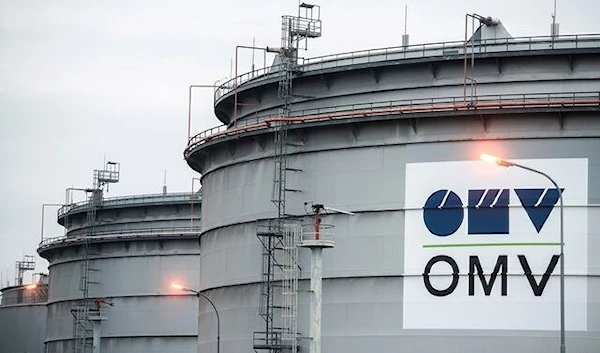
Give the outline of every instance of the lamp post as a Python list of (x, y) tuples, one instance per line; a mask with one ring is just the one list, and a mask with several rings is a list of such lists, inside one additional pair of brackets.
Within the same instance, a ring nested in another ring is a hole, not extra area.
[(506, 167), (516, 167), (539, 174), (545, 177), (553, 184), (559, 195), (560, 205), (559, 209), (560, 213), (560, 353), (566, 353), (565, 336), (565, 319), (564, 296), (564, 228), (563, 205), (563, 200), (562, 191), (556, 182), (547, 174), (541, 171), (519, 164), (494, 156), (484, 153), (479, 156), (481, 160), (487, 163), (495, 164)]
[(217, 353), (220, 353), (220, 320), (219, 313), (216, 307), (212, 301), (212, 300), (200, 292), (192, 289), (186, 288), (183, 286), (179, 284), (174, 283), (170, 285), (173, 288), (181, 291), (194, 293), (197, 297), (202, 297), (208, 301), (210, 303), (214, 310), (216, 315), (217, 321)]

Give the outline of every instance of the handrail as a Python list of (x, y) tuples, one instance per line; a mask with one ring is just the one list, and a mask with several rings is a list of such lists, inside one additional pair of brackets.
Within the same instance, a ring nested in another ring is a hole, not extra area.
[(5, 306), (17, 305), (21, 304), (25, 305), (30, 304), (36, 304), (43, 303), (47, 302), (48, 296), (47, 294), (31, 294), (29, 295), (24, 295), (20, 297), (2, 297), (0, 301), (0, 306), (4, 307)]
[(66, 235), (48, 238), (41, 241), (38, 246), (38, 252), (60, 244), (74, 244), (86, 241), (111, 240), (117, 240), (143, 238), (147, 238), (154, 235), (161, 237), (169, 236), (176, 237), (184, 235), (194, 235), (199, 233), (200, 229), (199, 227), (189, 228), (191, 227), (173, 227), (169, 228), (138, 229), (129, 231), (125, 230), (119, 231), (108, 231), (96, 233), (95, 235), (69, 236)]
[(435, 112), (486, 109), (538, 107), (589, 106), (600, 105), (600, 92), (571, 92), (569, 93), (538, 93), (476, 96), (476, 101), (463, 102), (463, 97), (450, 97), (388, 101), (334, 106), (311, 109), (292, 111), (290, 117), (286, 118), (276, 115), (268, 116), (257, 122), (245, 123), (238, 120), (238, 127), (228, 128), (223, 125), (203, 131), (191, 138), (183, 156), (188, 157), (194, 148), (208, 141), (221, 137), (231, 136), (250, 131), (266, 129), (279, 123), (289, 123), (296, 124), (317, 121), (398, 114), (404, 114), (422, 112)]
[[(401, 46), (370, 49), (332, 54), (310, 58), (299, 58), (298, 69), (304, 72), (363, 63), (371, 63), (395, 60), (451, 56), (465, 56), (464, 41), (450, 41), (410, 45), (406, 47)], [(558, 37), (548, 36), (535, 36), (495, 39), (488, 39), (477, 42), (473, 49), (474, 54), (535, 50), (550, 50), (600, 47), (600, 34), (579, 34), (575, 35), (562, 35)], [(273, 78), (281, 75), (280, 64), (278, 64), (244, 73), (221, 84), (215, 91), (214, 101), (215, 105), (220, 98), (245, 83), (252, 81)], [(585, 45), (584, 42), (597, 42), (596, 46)], [(471, 54), (471, 47), (467, 46), (467, 54)]]
[[(101, 204), (103, 206), (113, 206), (128, 205), (151, 202), (156, 202), (160, 200), (167, 202), (184, 201), (190, 200), (195, 196), (194, 201), (201, 200), (201, 194), (188, 192), (186, 193), (152, 194), (135, 195), (131, 196), (106, 198), (102, 199)], [(57, 216), (59, 218), (71, 211), (78, 208), (84, 208), (90, 205), (90, 200), (86, 200), (66, 205), (65, 205), (58, 209)]]

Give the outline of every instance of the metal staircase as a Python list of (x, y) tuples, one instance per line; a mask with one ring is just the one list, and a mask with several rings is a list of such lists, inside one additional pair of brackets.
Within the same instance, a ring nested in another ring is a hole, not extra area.
[(88, 195), (88, 209), (86, 215), (87, 234), (83, 235), (83, 241), (81, 247), (79, 290), (81, 293), (81, 298), (71, 310), (73, 318), (73, 334), (74, 340), (73, 353), (92, 353), (94, 349), (93, 335), (94, 331), (94, 325), (99, 331), (99, 322), (105, 318), (99, 319), (99, 309), (93, 306), (93, 301), (98, 298), (90, 297), (90, 286), (101, 284), (92, 276), (100, 270), (93, 266), (93, 257), (100, 254), (92, 252), (91, 241), (95, 233), (96, 219), (97, 209), (101, 206), (103, 198), (103, 189), (105, 185), (108, 191), (108, 184), (118, 182), (119, 178), (119, 171), (120, 167), (118, 163), (108, 162), (103, 170), (94, 170), (93, 183), (93, 188), (85, 190)]
[(298, 284), (299, 270), (297, 245), (301, 238), (301, 227), (299, 223), (288, 219), (286, 211), (286, 194), (292, 192), (301, 192), (301, 190), (289, 188), (287, 184), (288, 173), (301, 172), (301, 169), (288, 166), (287, 150), (288, 142), (288, 124), (285, 118), (289, 118), (292, 104), (292, 90), (293, 78), (298, 72), (298, 50), (303, 40), (320, 36), (321, 25), (319, 6), (302, 3), (299, 7), (298, 16), (282, 16), (281, 50), (279, 54), (282, 72), (278, 88), (278, 96), (282, 103), (280, 111), (281, 120), (275, 128), (274, 135), (274, 174), (271, 201), (277, 209), (277, 218), (257, 227), (257, 236), (263, 245), (262, 260), (262, 281), (259, 308), (259, 315), (265, 320), (265, 331), (254, 332), (254, 350), (266, 350), (270, 352), (298, 352)]
[(298, 244), (301, 240), (302, 236), (301, 232), (302, 228), (300, 222), (291, 222), (284, 225), (283, 244), (283, 264), (282, 309), (282, 322), (283, 326), (282, 335), (282, 346), (289, 347), (291, 352), (296, 352), (298, 348), (298, 281), (300, 268), (298, 261)]

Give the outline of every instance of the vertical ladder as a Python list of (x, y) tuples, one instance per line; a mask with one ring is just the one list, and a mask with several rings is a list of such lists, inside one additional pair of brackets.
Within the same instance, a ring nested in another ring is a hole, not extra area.
[(276, 275), (282, 267), (281, 258), (281, 251), (283, 248), (283, 233), (279, 227), (279, 220), (274, 220), (265, 225), (260, 225), (257, 230), (257, 236), (263, 245), (262, 260), (262, 281), (259, 306), (259, 315), (264, 321), (264, 331), (254, 332), (254, 346), (255, 350), (267, 350), (270, 352), (280, 352), (282, 347), (281, 334), (281, 323), (276, 314), (277, 308), (275, 298), (278, 296), (281, 286), (277, 284), (281, 277)]
[(298, 349), (298, 326), (297, 322), (298, 304), (298, 279), (299, 273), (297, 244), (300, 240), (301, 227), (298, 223), (287, 220), (286, 205), (286, 193), (291, 192), (301, 192), (287, 187), (287, 172), (300, 172), (302, 170), (288, 167), (288, 120), (291, 111), (293, 82), (294, 76), (298, 70), (298, 51), (303, 40), (319, 37), (321, 33), (320, 11), (318, 6), (302, 2), (298, 9), (298, 16), (282, 16), (281, 47), (279, 55), (281, 62), (281, 73), (278, 89), (278, 97), (282, 103), (279, 113), (280, 118), (274, 132), (274, 174), (271, 201), (277, 209), (277, 217), (266, 226), (258, 226), (257, 235), (263, 245), (262, 260), (262, 283), (259, 315), (265, 320), (265, 332), (254, 332), (254, 349), (278, 353), (283, 351), (296, 353)]
[(79, 353), (90, 352), (91, 346), (91, 341), (87, 338), (92, 336), (92, 329), (90, 324), (88, 320), (88, 313), (89, 309), (88, 305), (86, 305), (84, 300), (80, 300), (76, 306), (71, 309), (71, 313), (74, 319), (73, 322), (74, 339), (75, 337), (73, 348), (75, 353)]
[(282, 319), (283, 323), (282, 338), (282, 346), (289, 347), (290, 351), (295, 353), (298, 348), (298, 343), (297, 339), (298, 333), (298, 325), (297, 321), (298, 315), (298, 281), (299, 275), (298, 248), (297, 244), (301, 241), (301, 225), (297, 222), (291, 222), (284, 225), (283, 244), (283, 275), (282, 298)]
[(263, 245), (262, 264), (262, 283), (260, 297), (259, 314), (265, 321), (265, 331), (254, 332), (254, 350), (267, 350), (271, 352), (296, 352), (298, 348), (298, 327), (297, 323), (298, 311), (298, 279), (299, 275), (298, 250), (297, 245), (301, 238), (301, 224), (296, 221), (274, 219), (267, 224), (258, 227), (257, 235)]
[[(99, 255), (91, 253), (91, 244), (95, 231), (97, 210), (101, 205), (103, 198), (104, 187), (108, 188), (111, 183), (118, 183), (120, 176), (120, 163), (108, 161), (102, 170), (94, 170), (93, 175), (93, 189), (78, 189), (92, 194), (88, 194), (88, 203), (89, 207), (86, 216), (87, 234), (83, 234), (83, 241), (81, 247), (80, 276), (79, 287), (81, 294), (81, 298), (71, 310), (73, 317), (73, 334), (74, 338), (73, 353), (88, 353), (94, 350), (93, 342), (94, 326), (99, 333), (100, 320), (104, 320), (106, 318), (99, 314), (99, 301), (93, 308), (90, 298), (90, 285), (100, 283), (91, 279), (91, 275), (99, 269), (92, 268), (92, 256)], [(65, 227), (69, 227), (69, 223), (65, 221)], [(99, 335), (96, 339), (100, 339)]]
[(92, 352), (93, 324), (89, 321), (90, 305), (90, 285), (99, 283), (91, 279), (91, 274), (98, 270), (92, 267), (91, 238), (94, 234), (96, 222), (96, 213), (102, 199), (102, 189), (94, 188), (91, 192), (89, 199), (89, 208), (86, 215), (86, 222), (88, 229), (88, 234), (83, 235), (82, 251), (80, 265), (80, 272), (79, 289), (82, 294), (82, 297), (71, 311), (74, 319), (73, 335), (75, 340), (74, 349), (74, 353), (88, 353)]

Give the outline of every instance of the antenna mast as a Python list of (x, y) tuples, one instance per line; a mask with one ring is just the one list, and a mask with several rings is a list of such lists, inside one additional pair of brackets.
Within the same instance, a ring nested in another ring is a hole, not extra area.
[(407, 33), (407, 5), (405, 5), (404, 27), (404, 33), (402, 36), (402, 46), (405, 51), (409, 44), (409, 36)]
[(559, 35), (559, 25), (556, 21), (557, 10), (556, 9), (557, 4), (557, 0), (554, 0), (554, 3), (553, 12), (551, 16), (552, 18), (551, 31), (552, 43), (552, 47), (554, 47), (554, 41)]

